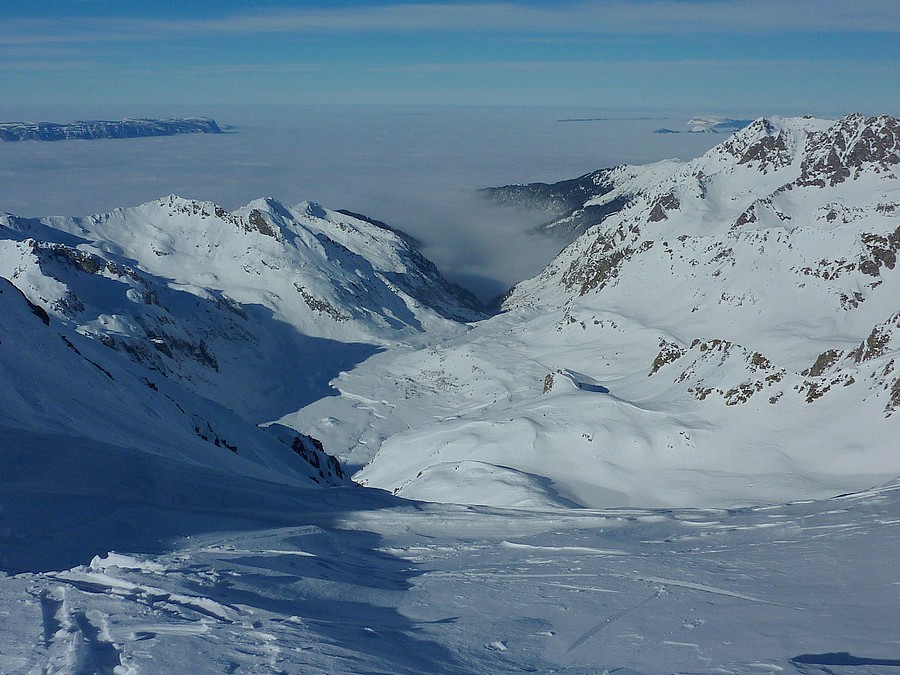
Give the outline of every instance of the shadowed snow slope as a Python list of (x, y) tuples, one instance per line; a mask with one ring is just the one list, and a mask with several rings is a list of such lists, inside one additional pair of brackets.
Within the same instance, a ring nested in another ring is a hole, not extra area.
[(245, 415), (255, 423), (268, 422), (335, 391), (327, 384), (335, 375), (391, 343), (420, 341), (427, 330), (441, 334), (465, 331), (459, 321), (480, 318), (473, 299), (444, 280), (431, 263), (417, 252), (408, 238), (385, 227), (306, 202), (290, 210), (273, 200), (259, 200), (231, 214), (213, 204), (185, 200), (172, 196), (137, 207), (84, 218), (26, 219), (0, 216), (0, 272), (57, 320), (141, 365)]
[[(188, 474), (139, 463), (117, 452), (90, 466), (95, 480), (119, 487), (104, 496), (76, 469), (73, 482), (54, 474), (42, 478), (39, 489), (21, 478), (0, 494), (0, 522), (17, 532), (27, 528), (43, 557), (16, 556), (15, 575), (0, 577), (0, 672), (13, 673), (327, 672), (332, 673), (708, 672), (737, 673), (825, 672), (850, 675), (865, 663), (867, 673), (890, 673), (897, 656), (895, 627), (900, 619), (895, 598), (898, 503), (897, 485), (819, 502), (731, 510), (523, 510), (406, 503), (375, 491), (347, 488), (309, 491), (202, 470)], [(34, 447), (54, 457), (60, 445), (54, 440)], [(1, 535), (0, 551), (6, 552), (9, 535)], [(24, 469), (40, 471), (36, 460)]]

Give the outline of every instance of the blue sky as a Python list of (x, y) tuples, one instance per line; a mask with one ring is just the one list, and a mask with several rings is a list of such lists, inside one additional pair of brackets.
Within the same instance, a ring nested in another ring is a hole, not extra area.
[(900, 112), (900, 0), (633, 0), (486, 2), (323, 1), (305, 2), (217, 0), (213, 1), (9, 0), (0, 4), (0, 86), (10, 101), (24, 107), (60, 103), (71, 107), (109, 104), (193, 106), (240, 103), (315, 104), (424, 104), (523, 105), (734, 112)]

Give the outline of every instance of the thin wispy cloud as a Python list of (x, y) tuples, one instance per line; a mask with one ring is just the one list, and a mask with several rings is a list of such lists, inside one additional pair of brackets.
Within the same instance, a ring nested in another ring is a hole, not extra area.
[(240, 14), (215, 20), (188, 22), (186, 28), (227, 32), (341, 31), (430, 30), (551, 33), (560, 32), (619, 33), (673, 33), (715, 30), (737, 32), (809, 30), (899, 32), (900, 9), (896, 0), (856, 0), (851, 3), (839, 0), (761, 0), (750, 2), (744, 0), (603, 0), (591, 2), (557, 3), (547, 8), (513, 3), (426, 3), (344, 8), (310, 9)]
[[(465, 73), (488, 71), (555, 72), (567, 73), (574, 70), (615, 71), (634, 71), (643, 69), (676, 68), (715, 68), (742, 69), (809, 67), (836, 68), (847, 67), (852, 69), (859, 68), (859, 64), (847, 64), (841, 61), (809, 61), (762, 59), (683, 59), (679, 60), (634, 60), (611, 62), (587, 61), (484, 61), (451, 63), (437, 62), (406, 64), (364, 65), (359, 68), (363, 72), (382, 73)], [(268, 67), (256, 65), (240, 66), (223, 66), (224, 71), (231, 69), (253, 71), (268, 71)], [(865, 67), (891, 67), (886, 63), (867, 63)], [(317, 67), (310, 65), (307, 69), (311, 70)], [(279, 66), (271, 66), (275, 72)]]
[[(180, 3), (172, 8), (161, 0), (148, 0), (140, 5), (107, 1), (70, 6), (62, 16), (60, 0), (36, 0), (14, 11), (0, 4), (0, 72), (9, 75), (0, 85), (15, 93), (17, 102), (49, 103), (58, 100), (137, 103), (228, 103), (250, 98), (263, 102), (320, 102), (342, 104), (613, 105), (630, 107), (692, 107), (704, 102), (733, 109), (756, 99), (777, 107), (821, 109), (831, 99), (852, 100), (875, 112), (897, 111), (898, 89), (887, 86), (900, 72), (896, 49), (900, 20), (900, 0), (524, 0), (413, 2), (398, 0), (311, 0), (291, 6), (287, 0), (265, 0), (281, 6), (260, 8), (256, 2)], [(87, 61), (100, 64), (79, 74), (70, 64)], [(67, 68), (74, 74), (68, 81), (58, 75)], [(16, 70), (35, 74), (30, 78), (14, 74)]]
[(547, 35), (563, 33), (584, 34), (672, 34), (713, 31), (731, 33), (807, 31), (900, 33), (900, 3), (894, 0), (761, 0), (750, 2), (743, 0), (609, 0), (595, 2), (561, 3), (543, 7), (508, 2), (488, 3), (431, 3), (279, 10), (257, 10), (198, 19), (192, 18), (100, 17), (88, 18), (8, 20), (0, 31), (0, 44), (33, 44), (37, 42), (143, 41), (172, 39), (184, 33), (249, 35), (254, 34), (436, 31)]
[(304, 63), (239, 63), (194, 65), (189, 69), (193, 72), (198, 73), (227, 75), (232, 74), (286, 74), (318, 72), (327, 69), (327, 64), (302, 62)]
[(96, 62), (81, 60), (68, 60), (64, 61), (56, 60), (29, 60), (27, 61), (0, 61), (0, 72), (20, 72), (24, 73), (33, 72), (47, 72), (58, 71), (65, 72), (82, 71), (98, 68), (102, 66)]

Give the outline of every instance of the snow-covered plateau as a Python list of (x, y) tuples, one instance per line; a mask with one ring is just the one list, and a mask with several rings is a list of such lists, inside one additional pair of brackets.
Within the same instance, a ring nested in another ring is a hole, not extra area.
[(551, 213), (547, 231), (572, 241), (542, 273), (511, 288), (498, 315), (487, 318), (471, 295), (444, 280), (410, 237), (372, 219), (307, 202), (291, 207), (263, 198), (235, 211), (175, 196), (90, 217), (0, 218), (0, 673), (492, 673), (496, 672), (889, 673), (900, 670), (900, 581), (895, 570), (900, 540), (900, 119), (852, 115), (835, 122), (805, 117), (758, 119), (697, 159), (606, 169), (564, 183), (498, 187), (491, 197)]

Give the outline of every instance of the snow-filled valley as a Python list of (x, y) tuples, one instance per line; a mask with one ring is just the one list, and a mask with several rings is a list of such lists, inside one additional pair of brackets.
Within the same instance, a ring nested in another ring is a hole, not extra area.
[(838, 121), (798, 118), (757, 120), (695, 160), (617, 167), (552, 186), (506, 186), (501, 199), (549, 212), (545, 231), (572, 241), (540, 275), (517, 284), (490, 318), (471, 295), (447, 282), (410, 237), (367, 217), (306, 202), (290, 207), (267, 197), (230, 212), (213, 203), (172, 196), (90, 217), (0, 218), (0, 672), (118, 673), (221, 672), (634, 672), (894, 672), (900, 664), (897, 556), (900, 551), (900, 266), (900, 120), (853, 115)]

